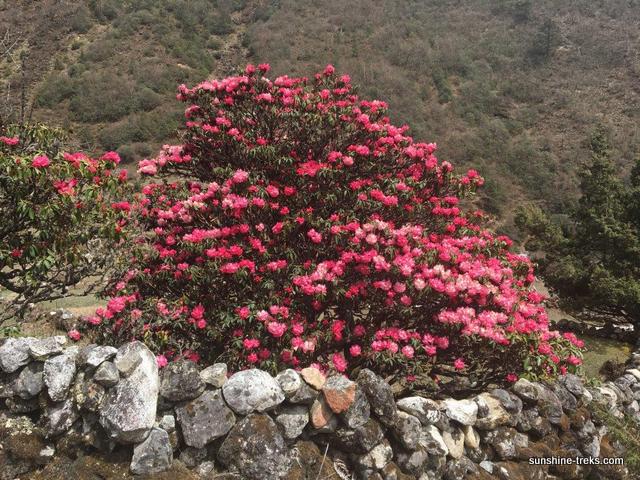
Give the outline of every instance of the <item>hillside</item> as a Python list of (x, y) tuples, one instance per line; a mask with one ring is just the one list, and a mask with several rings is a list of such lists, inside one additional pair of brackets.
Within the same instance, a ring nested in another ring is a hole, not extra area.
[(271, 62), (275, 73), (310, 74), (329, 62), (361, 84), (361, 95), (388, 100), (393, 121), (410, 123), (414, 136), (439, 143), (441, 156), (458, 165), (478, 168), (489, 179), (483, 194), (483, 206), (508, 223), (512, 209), (524, 199), (540, 201), (552, 212), (561, 214), (569, 208), (575, 195), (575, 174), (585, 157), (585, 139), (597, 123), (608, 129), (623, 176), (640, 149), (640, 57), (638, 53), (640, 10), (639, 0), (572, 0), (364, 1), (340, 2), (336, 0), (218, 0), (141, 0), (134, 2), (112, 0), (0, 1), (0, 35), (6, 32), (5, 43), (18, 39), (11, 56), (0, 64), (5, 87), (10, 82), (14, 94), (25, 86), (24, 102), (14, 95), (14, 107), (23, 103), (29, 118), (63, 126), (83, 148), (116, 149), (129, 161), (153, 154), (161, 144), (172, 139), (179, 124), (182, 106), (173, 100), (176, 83), (193, 83), (207, 76), (227, 74), (245, 62)]

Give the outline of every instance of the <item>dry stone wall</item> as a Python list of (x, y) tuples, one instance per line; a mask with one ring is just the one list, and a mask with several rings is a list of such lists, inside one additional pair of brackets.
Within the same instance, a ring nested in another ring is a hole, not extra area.
[(621, 479), (629, 477), (623, 465), (533, 465), (530, 458), (601, 458), (625, 455), (591, 413), (594, 402), (604, 405), (614, 416), (625, 412), (638, 419), (640, 408), (640, 354), (635, 354), (624, 376), (601, 386), (586, 388), (580, 378), (570, 374), (549, 385), (521, 379), (508, 390), (494, 389), (469, 398), (436, 400), (413, 395), (395, 399), (390, 385), (370, 370), (362, 370), (354, 380), (341, 376), (324, 377), (317, 369), (285, 370), (274, 377), (256, 368), (228, 375), (226, 365), (220, 363), (202, 368), (188, 361), (175, 361), (159, 371), (154, 356), (143, 343), (135, 342), (117, 348), (106, 346), (68, 346), (65, 336), (46, 338), (9, 338), (0, 345), (0, 479), (35, 478), (62, 458), (85, 458), (100, 454), (126, 459), (127, 475), (148, 478), (201, 478), (263, 480), (365, 479), (369, 480), (550, 479)]

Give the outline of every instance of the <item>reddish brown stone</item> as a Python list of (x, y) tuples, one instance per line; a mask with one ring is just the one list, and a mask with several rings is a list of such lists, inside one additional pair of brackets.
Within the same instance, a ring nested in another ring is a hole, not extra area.
[(343, 376), (332, 376), (325, 383), (322, 391), (326, 401), (329, 406), (334, 413), (342, 413), (348, 410), (350, 406), (354, 403), (356, 394), (356, 384)]

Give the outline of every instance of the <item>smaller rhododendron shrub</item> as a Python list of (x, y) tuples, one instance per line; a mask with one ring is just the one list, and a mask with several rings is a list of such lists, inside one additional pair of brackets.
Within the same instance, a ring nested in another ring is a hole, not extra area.
[[(116, 153), (109, 152), (95, 159), (81, 153), (64, 153), (60, 151), (59, 131), (42, 126), (10, 127), (0, 138), (0, 213), (3, 219), (0, 231), (0, 286), (14, 293), (11, 307), (0, 312), (0, 320), (23, 313), (28, 303), (59, 298), (67, 294), (67, 289), (90, 276), (95, 280), (107, 264), (119, 239), (127, 214), (122, 208), (114, 208), (112, 203), (124, 194), (126, 175), (116, 170), (120, 159)], [(90, 288), (94, 281), (85, 283), (83, 287)]]
[(310, 366), (346, 373), (368, 366), (381, 374), (399, 374), (410, 379), (428, 376), (465, 374), (480, 382), (517, 378), (523, 371), (540, 376), (574, 369), (579, 361), (579, 341), (550, 330), (541, 295), (530, 289), (535, 277), (529, 260), (508, 250), (512, 242), (480, 228), (482, 213), (463, 210), (460, 200), (484, 182), (475, 170), (456, 175), (451, 164), (436, 159), (436, 144), (413, 141), (405, 128), (390, 123), (385, 102), (358, 99), (347, 76), (336, 76), (331, 66), (313, 78), (264, 78), (269, 66), (249, 67), (243, 75), (202, 83), (192, 88), (180, 86), (178, 98), (188, 104), (183, 145), (165, 147), (157, 158), (140, 161), (139, 171), (150, 178), (133, 213), (142, 231), (131, 253), (129, 266), (114, 283), (107, 306), (90, 319), (112, 341), (143, 340), (156, 351), (162, 364), (180, 357), (228, 362), (232, 369), (255, 367), (272, 370)]

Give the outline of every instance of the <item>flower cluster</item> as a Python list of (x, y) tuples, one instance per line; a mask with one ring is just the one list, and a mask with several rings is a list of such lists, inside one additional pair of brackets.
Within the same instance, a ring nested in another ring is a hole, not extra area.
[(2, 175), (0, 186), (0, 212), (6, 221), (0, 234), (0, 282), (3, 287), (15, 293), (12, 304), (23, 309), (28, 303), (56, 298), (84, 278), (96, 275), (107, 259), (106, 251), (112, 251), (128, 216), (110, 207), (110, 199), (122, 196), (126, 186), (126, 170), (116, 171), (121, 158), (114, 152), (109, 152), (98, 158), (92, 158), (82, 153), (61, 153), (50, 145), (59, 143), (54, 130), (37, 125), (33, 126), (9, 127), (16, 131), (10, 136), (0, 136), (0, 168)]
[(399, 373), (409, 376), (455, 372), (483, 372), (485, 378), (513, 376), (528, 368), (535, 374), (551, 374), (575, 367), (580, 343), (550, 330), (542, 297), (530, 288), (535, 278), (528, 258), (510, 252), (510, 239), (492, 234), (479, 225), (482, 213), (463, 210), (460, 200), (484, 182), (474, 169), (458, 176), (450, 163), (437, 160), (435, 144), (413, 141), (406, 128), (391, 125), (384, 102), (362, 100), (355, 95), (348, 76), (337, 76), (331, 66), (311, 79), (282, 76), (272, 80), (265, 78), (269, 65), (249, 66), (243, 75), (204, 82), (192, 88), (180, 85), (178, 98), (188, 104), (183, 145), (165, 146), (157, 158), (140, 161), (139, 173), (151, 176), (132, 212), (142, 230), (126, 270), (113, 284), (111, 301), (93, 320), (111, 340), (143, 339), (167, 360), (179, 357), (221, 359), (237, 369), (255, 365), (265, 369), (314, 365), (344, 373), (367, 365), (383, 373)]

